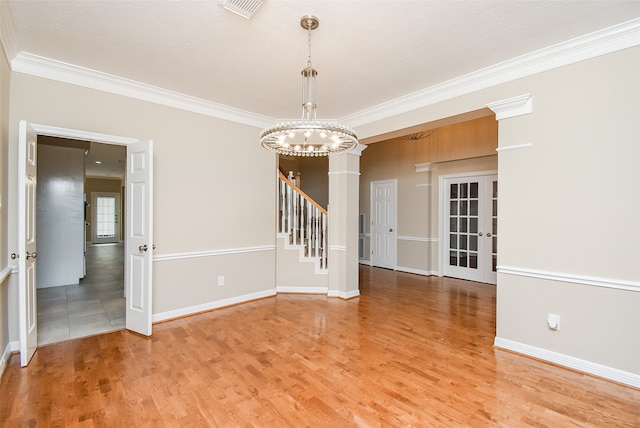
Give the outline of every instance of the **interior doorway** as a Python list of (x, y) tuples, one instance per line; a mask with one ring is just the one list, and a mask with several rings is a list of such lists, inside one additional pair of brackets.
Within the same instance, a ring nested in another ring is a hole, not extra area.
[[(84, 271), (82, 277), (75, 283), (37, 288), (38, 346), (68, 339), (93, 335), (126, 328), (126, 305), (124, 293), (124, 246), (120, 212), (126, 163), (126, 150), (124, 146), (84, 141), (88, 150), (84, 151), (84, 176), (83, 186), (84, 196), (83, 261)], [(68, 139), (43, 136), (38, 136), (38, 145), (42, 142), (48, 145), (70, 145)], [(38, 164), (48, 162), (45, 151), (38, 158)], [(40, 221), (39, 226), (49, 227), (46, 221)], [(40, 274), (37, 280), (38, 286), (44, 279)], [(57, 201), (57, 205), (65, 205), (64, 201)], [(78, 145), (78, 140), (72, 140), (74, 145)], [(40, 253), (41, 258), (47, 255)]]

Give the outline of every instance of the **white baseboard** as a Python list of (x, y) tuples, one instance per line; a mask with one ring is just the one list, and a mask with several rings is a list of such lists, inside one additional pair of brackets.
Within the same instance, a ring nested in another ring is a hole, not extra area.
[(155, 314), (152, 317), (152, 322), (159, 322), (191, 315), (211, 310), (247, 302), (263, 298), (275, 296), (277, 294), (275, 289), (267, 290), (215, 301), (193, 306)]
[(359, 290), (354, 290), (349, 292), (345, 292), (337, 290), (330, 290), (326, 293), (328, 297), (338, 297), (346, 300), (352, 298), (357, 297), (360, 295)]
[(363, 259), (359, 259), (359, 264), (367, 265), (368, 266), (372, 266), (372, 264), (370, 260)]
[(276, 286), (276, 293), (286, 293), (309, 294), (321, 294), (326, 295), (328, 292), (328, 287), (298, 287)]
[(640, 388), (640, 375), (624, 371), (588, 361), (529, 345), (498, 337), (494, 339), (494, 346), (512, 351), (583, 372), (628, 385), (636, 388)]
[(410, 273), (421, 275), (430, 276), (437, 276), (439, 272), (435, 271), (430, 271), (422, 270), (411, 268), (399, 266), (398, 267), (397, 265), (395, 270)]
[(0, 378), (1, 378), (7, 365), (12, 353), (19, 351), (19, 341), (14, 341), (8, 343), (0, 359)]

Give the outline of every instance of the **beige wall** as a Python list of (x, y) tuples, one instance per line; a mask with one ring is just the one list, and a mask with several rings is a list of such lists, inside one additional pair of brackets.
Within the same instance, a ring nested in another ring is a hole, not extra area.
[(1, 42), (0, 45), (0, 374), (5, 363), (2, 357), (9, 344), (10, 338), (9, 312), (16, 304), (11, 293), (9, 282), (9, 275), (11, 268), (9, 264), (9, 256), (7, 235), (8, 231), (7, 199), (8, 195), (8, 144), (9, 138), (8, 134), (9, 122), (9, 100), (10, 70)]
[[(11, 86), (10, 157), (15, 165), (18, 120), (23, 119), (33, 123), (154, 141), (154, 238), (157, 248), (154, 255), (153, 310), (155, 319), (173, 311), (189, 310), (181, 305), (197, 306), (231, 298), (241, 299), (254, 293), (275, 290), (275, 155), (261, 148), (257, 142), (259, 129), (252, 127), (129, 98), (13, 72)], [(226, 276), (225, 286), (217, 286), (218, 276)], [(11, 244), (16, 242), (15, 232), (8, 237)], [(15, 182), (10, 201), (15, 205)], [(8, 176), (15, 177), (15, 169)]]
[[(557, 355), (586, 363), (591, 367), (599, 365), (633, 375), (637, 384), (640, 373), (640, 269), (637, 246), (640, 236), (640, 201), (636, 196), (640, 174), (636, 164), (640, 154), (640, 129), (640, 47), (634, 47), (482, 90), (359, 127), (358, 132), (364, 138), (480, 109), (490, 103), (530, 93), (533, 100), (533, 113), (499, 121), (499, 148), (529, 143), (531, 147), (500, 152), (498, 163), (500, 187), (499, 210), (499, 266), (511, 269), (498, 275), (497, 294), (497, 339), (518, 345), (525, 352), (559, 362)], [(546, 322), (548, 312), (561, 315), (561, 331), (548, 330)]]

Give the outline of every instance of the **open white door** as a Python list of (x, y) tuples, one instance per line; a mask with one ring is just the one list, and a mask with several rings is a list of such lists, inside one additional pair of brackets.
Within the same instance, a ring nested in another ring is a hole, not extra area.
[(36, 272), (36, 183), (37, 135), (35, 130), (23, 120), (19, 124), (18, 159), (18, 209), (19, 213), (18, 242), (19, 323), (21, 366), (26, 366), (34, 354), (37, 347), (37, 307)]
[(153, 145), (151, 141), (143, 141), (127, 145), (126, 206), (126, 242), (125, 285), (126, 309), (126, 328), (141, 334), (149, 336), (152, 332), (152, 269), (153, 247), (153, 226), (152, 222), (153, 214)]

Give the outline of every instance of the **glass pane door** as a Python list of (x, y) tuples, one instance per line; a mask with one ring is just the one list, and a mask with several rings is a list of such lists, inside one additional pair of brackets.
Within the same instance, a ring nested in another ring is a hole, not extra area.
[(497, 176), (471, 176), (444, 180), (444, 191), (446, 195), (446, 201), (442, 215), (446, 219), (444, 229), (445, 239), (443, 275), (495, 284), (496, 280), (497, 252)]

